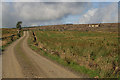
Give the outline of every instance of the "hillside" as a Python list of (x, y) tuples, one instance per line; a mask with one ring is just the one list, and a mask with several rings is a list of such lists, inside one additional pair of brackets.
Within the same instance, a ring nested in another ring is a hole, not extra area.
[(61, 31), (68, 30), (72, 30), (85, 31), (107, 31), (114, 32), (118, 31), (118, 23), (103, 23), (99, 24), (101, 26), (97, 27), (89, 27), (89, 25), (97, 25), (95, 24), (68, 24), (60, 25), (56, 25), (42, 26), (37, 26), (29, 28), (29, 29), (33, 29), (46, 30), (54, 30)]

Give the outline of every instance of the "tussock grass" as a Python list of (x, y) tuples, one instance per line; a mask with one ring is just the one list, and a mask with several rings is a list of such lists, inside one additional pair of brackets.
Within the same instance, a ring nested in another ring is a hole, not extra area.
[[(40, 51), (40, 49), (39, 45), (43, 44), (42, 45), (42, 47), (44, 47), (48, 50), (53, 50), (51, 51), (56, 51), (59, 53), (60, 57), (56, 58), (56, 56), (50, 54), (49, 51), (48, 52), (48, 54), (46, 50), (44, 53), (51, 55), (50, 56), (48, 56), (59, 62), (65, 64), (63, 63), (68, 62), (71, 64), (65, 63), (70, 67), (75, 70), (79, 72), (82, 72), (88, 74), (92, 77), (98, 76), (101, 77), (118, 77), (120, 73), (120, 72), (114, 73), (115, 72), (115, 68), (118, 67), (118, 35), (117, 33), (105, 32), (89, 32), (71, 31), (42, 31), (36, 30), (35, 33), (37, 37), (37, 43), (41, 43), (37, 46), (35, 47), (33, 47), (34, 45), (31, 47), (36, 50), (39, 49)], [(61, 58), (61, 56), (65, 56), (65, 58)], [(63, 62), (61, 61), (62, 59), (63, 61)], [(62, 54), (65, 53), (64, 55)]]
[[(0, 47), (1, 50), (4, 51), (5, 47), (9, 46), (10, 44), (20, 38), (17, 36), (17, 30), (18, 29), (6, 29), (8, 28), (4, 29), (3, 27), (2, 31), (2, 35), (1, 38), (2, 38), (6, 37), (6, 38), (2, 40), (2, 45)], [(11, 37), (7, 37), (10, 36), (12, 35), (16, 35), (16, 36), (13, 37), (13, 41), (11, 41)], [(21, 31), (21, 37), (23, 35), (23, 31)]]

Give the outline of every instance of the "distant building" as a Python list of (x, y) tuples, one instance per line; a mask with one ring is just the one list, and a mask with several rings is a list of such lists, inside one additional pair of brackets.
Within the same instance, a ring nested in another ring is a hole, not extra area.
[(100, 24), (90, 24), (87, 26), (92, 27), (100, 27)]

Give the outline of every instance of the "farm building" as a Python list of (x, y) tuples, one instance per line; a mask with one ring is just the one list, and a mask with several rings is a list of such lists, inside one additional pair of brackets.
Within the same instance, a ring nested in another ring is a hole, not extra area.
[(92, 27), (100, 27), (100, 24), (90, 24), (87, 26)]

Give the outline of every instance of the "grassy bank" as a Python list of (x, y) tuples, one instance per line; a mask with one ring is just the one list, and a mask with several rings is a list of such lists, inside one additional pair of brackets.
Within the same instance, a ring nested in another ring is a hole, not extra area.
[[(33, 49), (41, 54), (42, 54), (49, 57), (51, 59), (56, 61), (61, 64), (65, 66), (67, 66), (78, 72), (82, 73), (87, 74), (91, 77), (97, 77), (95, 76), (102, 77), (118, 77), (120, 73), (120, 72), (116, 70), (118, 66), (118, 35), (117, 33), (105, 32), (89, 32), (71, 31), (35, 31), (35, 34), (37, 38), (37, 42), (33, 42), (33, 36), (30, 36), (29, 43), (32, 49)], [(30, 33), (31, 35), (33, 34), (31, 33)]]
[[(0, 47), (1, 50), (4, 51), (5, 47), (9, 46), (9, 44), (10, 44), (20, 38), (19, 37), (17, 34), (17, 29), (2, 29), (2, 34), (1, 38), (3, 38), (2, 41), (2, 43)], [(15, 35), (13, 37), (13, 40), (11, 40), (11, 35)], [(21, 37), (23, 34), (23, 30), (21, 33)]]

